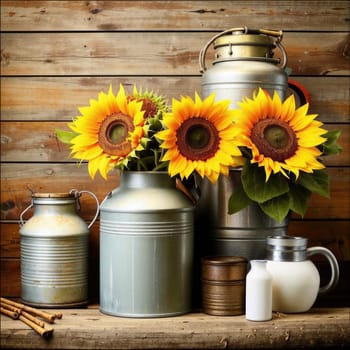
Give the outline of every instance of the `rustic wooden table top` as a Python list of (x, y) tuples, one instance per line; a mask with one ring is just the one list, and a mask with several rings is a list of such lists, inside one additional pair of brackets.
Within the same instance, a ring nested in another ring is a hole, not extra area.
[[(191, 313), (176, 317), (143, 319), (116, 317), (102, 314), (97, 306), (84, 309), (60, 309), (64, 317), (55, 321), (53, 336), (49, 339), (43, 338), (19, 320), (13, 320), (1, 314), (1, 348), (62, 349), (130, 349), (195, 348), (199, 349), (232, 348), (291, 348), (333, 346), (350, 346), (350, 335), (349, 308), (318, 308), (302, 314), (288, 314), (274, 313), (272, 320), (265, 322), (255, 322), (247, 321), (244, 315), (227, 317), (212, 316), (201, 313)], [(58, 310), (46, 310), (53, 313)]]

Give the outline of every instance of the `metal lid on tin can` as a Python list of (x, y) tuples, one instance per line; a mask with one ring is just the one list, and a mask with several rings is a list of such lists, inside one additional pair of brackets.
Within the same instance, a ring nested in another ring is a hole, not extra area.
[(247, 267), (247, 260), (245, 257), (229, 256), (213, 256), (202, 258), (202, 265), (201, 276), (202, 280), (213, 281), (235, 281), (244, 280), (246, 275)]

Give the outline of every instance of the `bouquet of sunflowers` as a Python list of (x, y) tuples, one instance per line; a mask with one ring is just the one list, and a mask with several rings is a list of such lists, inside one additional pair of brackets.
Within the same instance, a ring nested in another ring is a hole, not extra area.
[(207, 178), (215, 184), (219, 176), (227, 176), (231, 168), (241, 168), (242, 187), (231, 195), (229, 202), (229, 214), (235, 213), (255, 201), (266, 214), (281, 222), (291, 210), (303, 216), (307, 208), (307, 203), (312, 191), (329, 198), (329, 179), (324, 166), (320, 159), (325, 155), (339, 153), (341, 149), (337, 142), (339, 131), (326, 132), (315, 114), (308, 114), (308, 104), (296, 108), (293, 94), (283, 102), (276, 92), (272, 97), (268, 93), (261, 89), (251, 97), (244, 98), (237, 109), (230, 109), (231, 100), (216, 101), (214, 93), (203, 100), (196, 92), (194, 99), (188, 96), (173, 100), (170, 107), (165, 98), (151, 91), (134, 88), (131, 94), (126, 93), (124, 88), (121, 84), (116, 96), (110, 86), (108, 93), (100, 92), (97, 100), (91, 100), (89, 106), (79, 108), (80, 115), (68, 124), (71, 131), (56, 130), (57, 137), (63, 142), (69, 144), (72, 158), (88, 161), (88, 172), (93, 179), (98, 170), (103, 178), (107, 179), (108, 172), (115, 168), (125, 171), (167, 171), (171, 177), (178, 176), (182, 181), (194, 177)]

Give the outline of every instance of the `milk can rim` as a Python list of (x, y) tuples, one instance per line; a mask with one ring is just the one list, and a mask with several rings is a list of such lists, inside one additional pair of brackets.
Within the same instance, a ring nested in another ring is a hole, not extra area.
[(48, 192), (46, 193), (34, 193), (32, 194), (32, 198), (74, 198), (75, 196), (75, 194), (74, 193), (64, 192)]
[(234, 45), (245, 45), (249, 46), (254, 45), (263, 46), (267, 46), (271, 48), (275, 48), (274, 39), (266, 35), (260, 34), (227, 34), (217, 38), (214, 42), (214, 49), (221, 46)]

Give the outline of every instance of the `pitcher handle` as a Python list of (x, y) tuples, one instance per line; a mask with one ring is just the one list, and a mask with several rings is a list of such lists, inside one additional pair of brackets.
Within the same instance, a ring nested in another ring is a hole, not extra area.
[(78, 202), (79, 201), (79, 197), (84, 193), (86, 193), (90, 195), (95, 199), (96, 203), (96, 211), (95, 215), (92, 220), (88, 226), (89, 230), (90, 228), (96, 220), (99, 214), (99, 211), (100, 207), (98, 199), (95, 194), (90, 191), (86, 190), (82, 190), (80, 191), (73, 189), (69, 191), (71, 192), (69, 193), (74, 193), (75, 197), (78, 198)]
[(20, 217), (20, 226), (23, 226), (25, 223), (23, 219), (23, 215), (34, 206), (33, 201), (32, 201), (30, 205), (25, 209), (21, 212)]
[(307, 249), (307, 257), (309, 257), (313, 255), (320, 254), (325, 256), (330, 264), (331, 268), (331, 277), (330, 281), (326, 285), (319, 288), (319, 294), (323, 294), (327, 293), (330, 289), (334, 288), (338, 282), (339, 278), (339, 266), (337, 260), (335, 256), (329, 249), (322, 247), (312, 247)]

